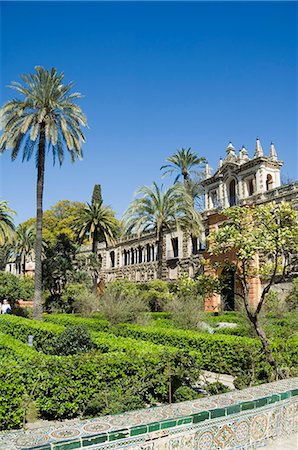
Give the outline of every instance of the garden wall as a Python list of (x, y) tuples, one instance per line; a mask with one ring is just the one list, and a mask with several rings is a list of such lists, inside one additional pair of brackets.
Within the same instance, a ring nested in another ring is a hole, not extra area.
[(58, 450), (89, 449), (167, 450), (251, 449), (261, 446), (283, 436), (294, 434), (298, 428), (298, 378), (293, 378), (242, 390), (186, 402), (130, 412), (113, 416), (108, 416), (87, 420), (74, 420), (44, 428), (25, 431), (5, 432), (0, 434), (0, 450)]

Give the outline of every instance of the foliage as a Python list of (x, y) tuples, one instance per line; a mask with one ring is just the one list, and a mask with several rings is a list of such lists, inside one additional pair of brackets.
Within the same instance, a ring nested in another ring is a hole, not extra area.
[(8, 242), (7, 241), (4, 245), (0, 246), (0, 271), (5, 271), (6, 266), (10, 261), (12, 254), (13, 247), (12, 243)]
[(206, 383), (204, 386), (204, 390), (210, 395), (217, 395), (223, 393), (229, 392), (230, 390), (227, 386), (222, 383), (218, 381), (211, 383)]
[(122, 295), (125, 297), (136, 297), (141, 294), (140, 293), (140, 284), (130, 281), (126, 279), (120, 279), (108, 283), (105, 289), (105, 292), (112, 295), (118, 296)]
[[(0, 247), (6, 245), (7, 241), (11, 242), (13, 238), (14, 234), (14, 229), (15, 229), (14, 225), (13, 218), (12, 216), (16, 214), (8, 205), (8, 202), (4, 200), (0, 201)], [(1, 151), (0, 149), (0, 153), (1, 155)]]
[(13, 307), (16, 301), (20, 299), (26, 300), (30, 300), (32, 298), (34, 289), (34, 280), (29, 277), (19, 277), (15, 275), (8, 272), (0, 272), (0, 301), (6, 299), (10, 302), (11, 306)]
[[(298, 253), (298, 213), (292, 209), (290, 202), (276, 205), (272, 203), (254, 207), (235, 207), (227, 209), (222, 213), (229, 219), (215, 231), (211, 232), (208, 238), (209, 244), (208, 252), (212, 255), (219, 255), (226, 254), (226, 259), (221, 263), (221, 267), (229, 265), (235, 273), (236, 280), (240, 288), (236, 294), (243, 302), (247, 316), (254, 328), (262, 344), (268, 362), (274, 368), (276, 379), (279, 373), (276, 361), (273, 356), (266, 334), (260, 323), (259, 317), (271, 287), (277, 280), (279, 273), (283, 278), (290, 268), (290, 254)], [(249, 299), (250, 280), (255, 277), (260, 277), (265, 284), (259, 297), (254, 305)], [(258, 264), (259, 257), (267, 257), (265, 264)], [(229, 260), (230, 253), (234, 254), (233, 261)]]
[(92, 342), (90, 334), (86, 326), (80, 325), (73, 325), (67, 327), (63, 332), (59, 334), (55, 343), (55, 348), (54, 352), (58, 355), (72, 355), (82, 353), (89, 353), (94, 346)]
[(174, 324), (180, 328), (189, 329), (196, 329), (200, 328), (201, 323), (203, 315), (203, 307), (204, 301), (202, 297), (197, 294), (190, 291), (182, 295), (183, 290), (189, 289), (184, 287), (182, 291), (178, 291), (176, 296), (168, 303), (167, 310), (172, 313), (171, 317)]
[(161, 188), (154, 182), (152, 187), (143, 186), (136, 193), (137, 198), (133, 200), (125, 213), (123, 217), (124, 226), (127, 233), (139, 235), (148, 230), (152, 230), (156, 233), (158, 266), (158, 278), (162, 279), (163, 246), (164, 232), (171, 229), (181, 227), (196, 234), (201, 234), (202, 228), (202, 223), (200, 215), (193, 207), (193, 200), (182, 185), (174, 185), (164, 192), (162, 186)]
[(107, 290), (102, 296), (98, 305), (98, 312), (106, 319), (113, 324), (123, 323), (126, 322), (131, 323), (138, 322), (141, 318), (144, 312), (148, 311), (148, 307), (146, 302), (144, 300), (140, 295), (136, 296), (131, 294), (129, 295), (120, 291), (111, 289), (110, 291)]
[(27, 226), (24, 224), (20, 224), (17, 229), (15, 234), (14, 241), (13, 252), (15, 259), (20, 261), (22, 265), (22, 271), (25, 276), (26, 270), (26, 261), (28, 256), (32, 255), (34, 251), (35, 241), (35, 230), (33, 225)]
[(195, 390), (188, 386), (185, 385), (180, 387), (175, 391), (174, 398), (175, 402), (190, 401), (198, 398), (202, 396), (195, 391)]
[(292, 289), (289, 295), (286, 299), (287, 309), (288, 307), (289, 311), (297, 311), (298, 309), (298, 278), (296, 278), (293, 280), (293, 284)]
[[(165, 349), (161, 347), (152, 345), (150, 350), (135, 352), (132, 341), (130, 351), (125, 353), (115, 352), (103, 356), (96, 353), (76, 355), (67, 357), (47, 356), (30, 348), (8, 336), (4, 336), (9, 347), (16, 352), (4, 355), (0, 333), (0, 356), (1, 360), (0, 369), (2, 382), (1, 397), (0, 421), (4, 428), (21, 426), (25, 411), (19, 406), (24, 404), (24, 393), (31, 398), (38, 410), (41, 418), (46, 419), (57, 419), (70, 418), (85, 414), (91, 415), (99, 412), (106, 413), (125, 411), (132, 408), (169, 401), (170, 392), (175, 396), (175, 392), (186, 383), (194, 383), (198, 380), (199, 372), (198, 360), (195, 356), (183, 351)], [(7, 415), (7, 404), (15, 418), (8, 423), (2, 415), (2, 411)], [(44, 324), (50, 329), (52, 324), (35, 323), (36, 328), (45, 329)], [(12, 356), (20, 368), (21, 376), (19, 376), (12, 361)], [(1, 369), (5, 361), (9, 362), (2, 374)], [(14, 324), (22, 322), (17, 318), (11, 318)], [(9, 404), (9, 398), (14, 394), (14, 401)], [(9, 375), (8, 386), (6, 382), (5, 373)], [(16, 325), (10, 330), (16, 333)], [(25, 350), (25, 355), (21, 352), (23, 346)], [(24, 323), (33, 322), (22, 319)]]
[[(48, 210), (43, 212), (43, 241), (46, 243), (47, 247), (54, 247), (59, 236), (64, 234), (73, 243), (75, 244), (76, 236), (72, 227), (73, 222), (78, 215), (79, 211), (84, 207), (84, 203), (80, 202), (74, 202), (67, 200), (60, 200)], [(35, 218), (30, 218), (21, 225), (26, 227), (35, 225)]]
[(112, 243), (118, 233), (119, 225), (114, 212), (110, 207), (103, 205), (103, 203), (97, 203), (95, 202), (90, 204), (88, 203), (80, 210), (78, 215), (75, 219), (73, 225), (73, 229), (76, 234), (79, 241), (81, 244), (87, 237), (91, 241), (93, 246), (92, 251), (95, 251), (94, 245), (100, 241), (104, 241), (107, 243)]
[(93, 193), (92, 195), (92, 199), (91, 203), (94, 204), (101, 204), (102, 202), (102, 198), (101, 185), (99, 184), (95, 184), (97, 185), (94, 185)]
[(198, 157), (198, 155), (189, 148), (187, 149), (182, 148), (177, 150), (177, 152), (171, 156), (166, 159), (171, 164), (163, 165), (160, 170), (166, 169), (163, 174), (163, 176), (168, 174), (177, 173), (174, 183), (178, 181), (181, 175), (185, 180), (190, 180), (190, 175), (193, 174), (198, 175), (199, 172), (194, 170), (196, 166), (200, 168), (207, 162), (205, 157)]
[[(267, 381), (271, 379), (272, 371), (270, 367), (264, 359), (264, 355), (259, 341), (250, 338), (218, 334), (214, 335), (188, 330), (180, 330), (172, 328), (156, 328), (151, 326), (143, 327), (137, 325), (121, 324), (113, 331), (119, 335), (133, 337), (136, 339), (148, 340), (160, 344), (179, 348), (187, 350), (195, 350), (202, 356), (202, 368), (211, 371), (231, 374), (235, 376), (239, 373), (250, 373), (253, 379)], [(272, 342), (272, 351), (280, 364), (282, 366), (290, 367), (298, 365), (297, 341), (295, 339), (287, 341), (277, 339)]]
[(66, 235), (62, 234), (57, 237), (56, 244), (52, 247), (48, 247), (45, 252), (45, 258), (43, 262), (43, 278), (44, 288), (49, 290), (53, 299), (60, 298), (67, 283), (69, 273), (74, 271), (73, 263), (76, 251), (76, 247), (69, 239)]
[(162, 280), (152, 280), (146, 283), (145, 283), (140, 286), (140, 294), (147, 304), (152, 312), (158, 312), (163, 311), (168, 303), (172, 300), (173, 296), (170, 291), (169, 287), (169, 283)]
[(25, 387), (23, 381), (23, 372), (22, 366), (12, 360), (0, 357), (0, 377), (1, 381), (0, 402), (0, 431), (18, 428), (22, 427), (25, 413), (22, 407), (22, 401), (25, 390)]

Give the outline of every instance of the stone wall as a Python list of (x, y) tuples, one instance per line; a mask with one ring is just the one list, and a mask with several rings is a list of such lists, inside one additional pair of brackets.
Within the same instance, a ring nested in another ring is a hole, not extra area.
[(294, 434), (298, 428), (298, 378), (293, 378), (229, 393), (186, 402), (130, 412), (113, 416), (108, 416), (87, 420), (76, 420), (56, 423), (46, 428), (0, 433), (0, 450), (69, 450), (78, 449), (109, 450), (113, 449), (142, 450), (206, 450), (251, 449), (263, 446), (275, 440)]

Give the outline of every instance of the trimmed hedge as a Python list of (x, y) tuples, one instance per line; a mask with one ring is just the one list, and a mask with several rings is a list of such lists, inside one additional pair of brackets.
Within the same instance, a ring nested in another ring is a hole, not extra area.
[(43, 318), (45, 322), (55, 323), (62, 326), (75, 325), (86, 325), (90, 330), (97, 331), (108, 331), (110, 328), (110, 324), (107, 320), (96, 318), (90, 318), (86, 319), (72, 314), (44, 314)]
[(1, 359), (8, 357), (17, 360), (23, 360), (27, 361), (38, 356), (38, 352), (27, 345), (23, 343), (11, 336), (0, 332), (0, 351)]
[[(4, 332), (25, 343), (27, 343), (29, 335), (34, 335), (34, 348), (47, 354), (55, 354), (57, 338), (65, 329), (64, 326), (53, 323), (44, 323), (9, 315), (2, 315), (0, 318), (0, 331)], [(99, 332), (91, 331), (91, 335), (92, 341), (95, 345), (96, 349), (104, 353), (121, 351), (131, 353), (137, 353), (140, 355), (145, 355), (148, 353), (162, 354), (165, 350), (165, 346), (145, 341), (135, 340), (134, 338), (117, 336), (110, 331), (110, 333), (104, 332)], [(92, 324), (93, 319), (81, 319), (78, 316), (68, 320), (64, 318), (53, 318), (59, 322), (68, 325), (82, 325), (86, 326), (86, 321), (91, 330), (96, 328), (96, 324)], [(178, 349), (166, 345), (167, 350), (173, 352), (177, 353)], [(196, 357), (198, 364), (201, 360), (199, 354), (195, 355), (196, 352), (193, 352), (193, 357)], [(91, 328), (89, 325), (89, 320), (91, 323)], [(24, 346), (28, 349), (30, 347)]]
[[(110, 332), (118, 336), (129, 337), (137, 340), (148, 341), (158, 344), (196, 352), (202, 356), (202, 369), (224, 373), (228, 373), (234, 376), (252, 369), (271, 373), (271, 369), (265, 359), (259, 339), (238, 336), (234, 336), (220, 333), (211, 335), (207, 333), (203, 333), (190, 330), (183, 330), (170, 327), (166, 328), (150, 326), (144, 326), (132, 324), (121, 324), (110, 328)], [(298, 339), (293, 338), (288, 340), (276, 339), (272, 340), (271, 346), (279, 366), (285, 366), (289, 367), (298, 366), (298, 349), (297, 345)], [(96, 325), (98, 320), (93, 318), (80, 318), (70, 315), (68, 317), (68, 323), (77, 323), (78, 319), (83, 324), (90, 328), (95, 329), (96, 326), (101, 327), (100, 322)], [(229, 317), (237, 317), (236, 313), (230, 313)], [(53, 316), (48, 316), (47, 320), (51, 321)], [(53, 319), (56, 321), (59, 315), (56, 315)]]
[(28, 335), (34, 335), (33, 345), (35, 349), (48, 353), (53, 353), (57, 335), (61, 333), (66, 327), (50, 323), (45, 323), (32, 320), (17, 316), (9, 315), (0, 315), (0, 331), (10, 335), (23, 342), (28, 342)]
[[(61, 419), (81, 416), (88, 409), (88, 405), (104, 395), (105, 398), (113, 398), (116, 392), (119, 399), (118, 404), (105, 402), (96, 413), (114, 413), (131, 409), (136, 404), (145, 406), (168, 401), (169, 382), (171, 382), (173, 394), (183, 385), (197, 382), (199, 375), (199, 369), (196, 359), (189, 353), (175, 350), (140, 354), (131, 350), (131, 353), (115, 352), (102, 355), (97, 353), (71, 356), (66, 357), (48, 356), (31, 348), (27, 348), (12, 337), (1, 334), (0, 361), (1, 391), (0, 396), (0, 430), (20, 427), (24, 420), (26, 409), (24, 402), (25, 397), (36, 404), (41, 418), (48, 419)], [(8, 347), (11, 351), (7, 352), (5, 348), (5, 339)], [(24, 357), (19, 353), (24, 349)], [(20, 352), (16, 349), (20, 343)]]

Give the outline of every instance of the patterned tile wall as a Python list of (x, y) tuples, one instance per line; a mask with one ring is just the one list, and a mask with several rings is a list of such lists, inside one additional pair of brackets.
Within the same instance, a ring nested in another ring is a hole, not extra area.
[(117, 449), (140, 450), (208, 450), (231, 449), (254, 449), (277, 437), (294, 433), (298, 428), (298, 378), (284, 380), (247, 389), (182, 403), (135, 411), (113, 416), (108, 416), (87, 420), (68, 421), (45, 428), (0, 433), (0, 450), (67, 450), (80, 449), (107, 450)]

